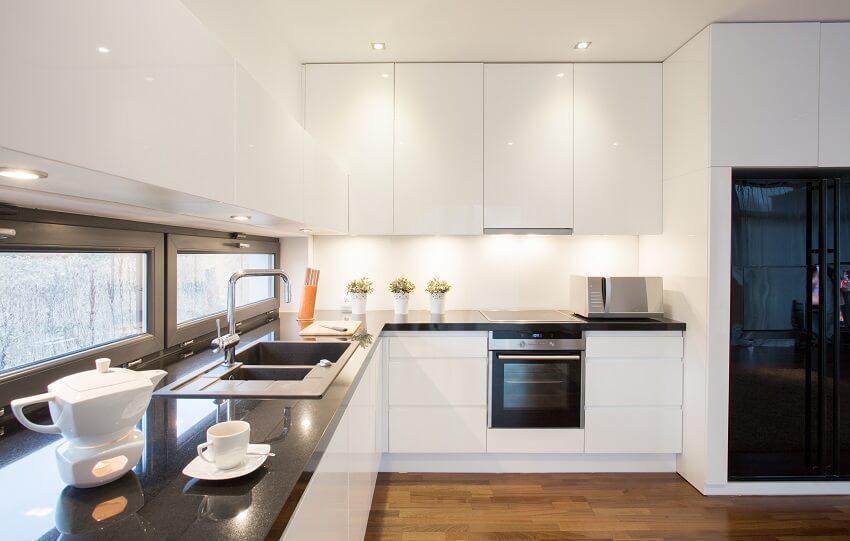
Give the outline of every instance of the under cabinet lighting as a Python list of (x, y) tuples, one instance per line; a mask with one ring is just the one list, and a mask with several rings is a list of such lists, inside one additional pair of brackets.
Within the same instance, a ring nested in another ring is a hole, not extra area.
[(308, 228), (302, 228), (298, 230), (301, 232), (308, 233), (312, 232), (312, 229)]
[(565, 73), (561, 72), (562, 73), (558, 73), (557, 72), (556, 77), (561, 78), (563, 78), (565, 75)]
[(97, 51), (103, 54), (106, 54), (110, 52), (110, 49), (102, 46), (97, 48)]
[(588, 41), (581, 41), (576, 44), (574, 48), (579, 50), (583, 50), (588, 48), (592, 42)]
[(247, 221), (251, 219), (251, 216), (247, 215), (231, 215), (230, 218), (237, 221)]
[(389, 78), (389, 74), (387, 73), (382, 73), (381, 76), (383, 78)]
[(383, 42), (373, 42), (372, 41), (371, 46), (374, 50), (385, 50), (387, 45)]
[(34, 180), (48, 177), (48, 173), (43, 171), (30, 169), (7, 167), (0, 167), (0, 176), (16, 180)]

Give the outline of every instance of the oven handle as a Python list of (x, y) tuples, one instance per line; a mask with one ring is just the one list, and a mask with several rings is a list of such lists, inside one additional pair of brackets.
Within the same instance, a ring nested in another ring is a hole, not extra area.
[(577, 361), (581, 360), (581, 355), (542, 355), (520, 354), (497, 354), (496, 357), (500, 360), (525, 361)]

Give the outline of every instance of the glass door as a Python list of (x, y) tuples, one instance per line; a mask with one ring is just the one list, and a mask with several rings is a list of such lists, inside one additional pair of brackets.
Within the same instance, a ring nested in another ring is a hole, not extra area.
[(823, 435), (819, 416), (823, 393), (818, 377), (827, 336), (831, 331), (831, 300), (829, 294), (828, 226), (820, 210), (827, 206), (828, 196), (821, 180), (735, 178), (733, 183), (732, 204), (732, 251), (730, 331), (729, 480), (822, 476), (820, 452)]

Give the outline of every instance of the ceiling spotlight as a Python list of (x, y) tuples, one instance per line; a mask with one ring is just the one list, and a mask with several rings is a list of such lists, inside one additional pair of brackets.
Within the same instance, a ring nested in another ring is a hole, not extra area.
[(588, 48), (592, 42), (588, 41), (581, 41), (576, 44), (574, 48), (579, 50), (583, 50)]
[(34, 180), (48, 177), (48, 173), (43, 171), (30, 169), (7, 167), (0, 167), (0, 176), (16, 180)]
[(382, 73), (381, 76), (383, 78), (389, 78), (389, 74), (387, 73)]
[(561, 72), (562, 73), (557, 73), (556, 76), (558, 78), (563, 78), (565, 75), (565, 73)]
[(301, 232), (308, 233), (312, 232), (312, 229), (308, 228), (302, 228), (298, 230)]
[(371, 46), (374, 50), (385, 50), (387, 45), (383, 42), (373, 42), (372, 41)]
[(97, 48), (97, 51), (103, 54), (106, 54), (110, 52), (110, 49), (106, 47), (101, 46)]
[(251, 219), (251, 216), (247, 215), (231, 215), (230, 218), (237, 221), (247, 221)]

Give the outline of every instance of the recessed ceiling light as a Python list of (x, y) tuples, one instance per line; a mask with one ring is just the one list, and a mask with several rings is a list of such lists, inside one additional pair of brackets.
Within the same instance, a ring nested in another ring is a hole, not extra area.
[(371, 46), (374, 50), (385, 50), (387, 45), (383, 42), (373, 42), (372, 41)]
[(247, 215), (231, 215), (230, 218), (237, 221), (247, 221), (251, 219), (251, 216)]
[(565, 75), (565, 73), (561, 72), (562, 73), (558, 73), (557, 72), (556, 77), (561, 78), (563, 78)]
[(574, 48), (577, 49), (581, 50), (586, 49), (590, 46), (591, 42), (589, 41), (581, 41), (576, 44)]
[(97, 51), (101, 53), (106, 54), (110, 52), (110, 49), (102, 46), (97, 48)]
[(34, 180), (47, 177), (48, 173), (43, 171), (30, 169), (7, 167), (0, 167), (0, 176), (17, 180)]
[(301, 232), (307, 233), (312, 232), (312, 229), (308, 228), (302, 228), (298, 230)]
[(381, 77), (384, 78), (389, 78), (389, 74), (387, 73), (382, 73)]

